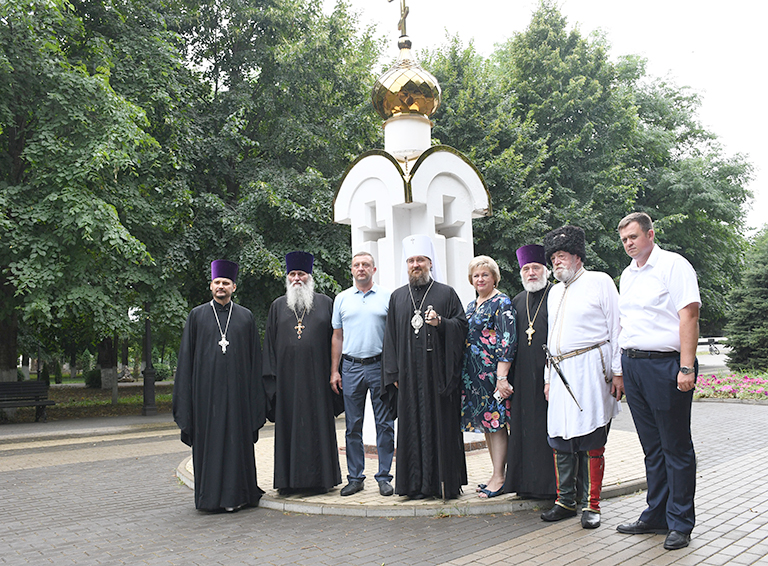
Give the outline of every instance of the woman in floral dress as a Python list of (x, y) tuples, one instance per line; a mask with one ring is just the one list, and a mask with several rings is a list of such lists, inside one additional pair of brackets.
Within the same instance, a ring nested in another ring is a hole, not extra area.
[(507, 424), (510, 404), (504, 392), (510, 392), (512, 387), (504, 387), (497, 394), (499, 381), (506, 382), (516, 350), (517, 339), (516, 335), (515, 314), (510, 298), (496, 288), (500, 278), (500, 271), (495, 261), (487, 256), (479, 256), (470, 261), (468, 273), (470, 282), (477, 292), (477, 298), (467, 306), (466, 314), (469, 324), (462, 375), (462, 429), (467, 432), (484, 432), (494, 471), (487, 483), (478, 485), (479, 498), (495, 497), (503, 492), (507, 449)]

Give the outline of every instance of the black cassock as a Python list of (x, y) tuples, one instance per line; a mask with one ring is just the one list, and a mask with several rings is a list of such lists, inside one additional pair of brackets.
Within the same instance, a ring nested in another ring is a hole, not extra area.
[(330, 387), (331, 349), (332, 326), (331, 321), (333, 302), (329, 297), (315, 292), (313, 308), (303, 317), (301, 338), (298, 338), (296, 314), (288, 307), (285, 295), (277, 299), (270, 306), (265, 337), (263, 370), (265, 390), (270, 401), (269, 418), (275, 422), (274, 489), (304, 489), (321, 488), (328, 489), (341, 483), (334, 413), (334, 395)]
[[(422, 313), (430, 304), (443, 320), (437, 328), (425, 324), (416, 335), (411, 325), (414, 308), (408, 284), (396, 290), (391, 294), (383, 347), (382, 398), (392, 409), (398, 420), (395, 492), (400, 495), (424, 495), (448, 498), (457, 498), (467, 478), (463, 439), (460, 425), (461, 397), (460, 391), (462, 360), (468, 325), (460, 299), (451, 287), (435, 282), (423, 302)], [(428, 286), (413, 287), (413, 299), (417, 307), (422, 305)]]
[[(547, 301), (548, 287), (530, 295), (524, 291), (513, 298), (513, 305), (516, 311), (518, 346), (512, 370), (511, 384), (514, 389), (511, 405), (505, 492), (543, 499), (555, 498), (556, 492), (553, 452), (547, 441), (547, 410), (548, 404), (544, 395), (544, 377), (545, 355), (543, 347), (547, 339)], [(532, 320), (535, 314), (533, 327), (535, 331), (529, 347), (526, 331), (529, 327), (528, 314)]]
[(230, 302), (224, 307), (213, 300), (222, 329), (226, 327), (229, 309), (233, 309), (226, 337), (229, 343), (224, 354), (219, 343), (221, 336), (211, 304), (207, 303), (194, 308), (188, 316), (181, 342), (173, 394), (173, 412), (175, 421), (181, 429), (181, 441), (192, 447), (195, 484), (195, 504), (198, 509), (213, 510), (257, 504), (263, 492), (257, 485), (254, 446), (265, 420), (265, 399), (261, 374), (261, 350), (259, 334), (252, 314), (248, 309)]

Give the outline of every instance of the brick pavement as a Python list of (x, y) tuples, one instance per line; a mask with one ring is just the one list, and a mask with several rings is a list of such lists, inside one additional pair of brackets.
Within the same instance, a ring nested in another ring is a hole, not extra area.
[[(229, 514), (207, 514), (194, 510), (192, 491), (175, 479), (175, 467), (189, 452), (179, 441), (169, 416), (159, 418), (154, 428), (96, 427), (85, 435), (69, 429), (54, 435), (61, 423), (38, 424), (36, 433), (12, 434), (20, 425), (0, 425), (0, 564), (387, 564), (469, 565), (480, 564), (737, 564), (768, 563), (768, 499), (763, 488), (768, 444), (764, 430), (768, 420), (768, 406), (725, 403), (694, 403), (694, 438), (699, 462), (697, 502), (698, 521), (690, 548), (669, 553), (661, 548), (663, 536), (625, 536), (614, 531), (617, 523), (635, 519), (644, 506), (644, 492), (605, 501), (602, 528), (585, 532), (576, 519), (553, 524), (542, 523), (535, 509), (475, 516), (381, 518), (307, 515), (260, 508)], [(620, 420), (614, 430), (631, 430), (631, 421)]]
[[(255, 448), (260, 486), (267, 492), (260, 503), (261, 507), (299, 513), (369, 517), (396, 517), (500, 513), (539, 508), (543, 502), (521, 499), (509, 493), (489, 500), (478, 499), (473, 486), (487, 481), (491, 474), (490, 458), (486, 449), (468, 451), (466, 455), (468, 478), (467, 490), (459, 498), (446, 502), (434, 499), (414, 500), (396, 496), (386, 498), (380, 497), (374, 477), (377, 471), (378, 461), (375, 454), (368, 454), (365, 460), (366, 488), (352, 496), (341, 498), (339, 492), (346, 481), (323, 495), (301, 495), (279, 496), (272, 487), (273, 467), (273, 430), (270, 425), (265, 430)], [(606, 469), (603, 497), (613, 497), (645, 488), (642, 449), (632, 426), (628, 411), (617, 420), (629, 422), (622, 428), (618, 427), (610, 434), (606, 452)], [(193, 468), (190, 456), (180, 463), (177, 474), (189, 487), (194, 488)], [(339, 446), (344, 446), (344, 423), (342, 418), (337, 420), (337, 441)], [(342, 454), (340, 460), (342, 478), (347, 478), (346, 459)], [(396, 458), (391, 471), (396, 474)], [(551, 502), (545, 502), (547, 509)]]

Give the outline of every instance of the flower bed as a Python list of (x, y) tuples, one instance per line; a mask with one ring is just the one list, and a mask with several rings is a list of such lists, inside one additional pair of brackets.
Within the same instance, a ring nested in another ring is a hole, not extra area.
[(735, 373), (723, 373), (719, 374), (700, 374), (697, 379), (694, 398), (729, 398), (763, 400), (768, 400), (768, 373), (753, 374)]

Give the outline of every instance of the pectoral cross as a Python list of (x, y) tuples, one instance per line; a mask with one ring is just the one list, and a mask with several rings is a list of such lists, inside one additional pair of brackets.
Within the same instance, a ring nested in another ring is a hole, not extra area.
[(298, 324), (294, 327), (296, 330), (298, 339), (301, 339), (302, 331), (305, 327), (302, 323), (302, 321), (298, 321)]
[(226, 353), (226, 349), (229, 344), (229, 342), (227, 341), (225, 336), (222, 336), (221, 340), (217, 343), (221, 346), (222, 352), (224, 354)]
[(534, 327), (533, 329), (532, 323), (529, 323), (529, 327), (528, 328), (525, 332), (527, 334), (528, 338), (528, 345), (530, 346), (532, 341), (532, 337), (535, 332)]

